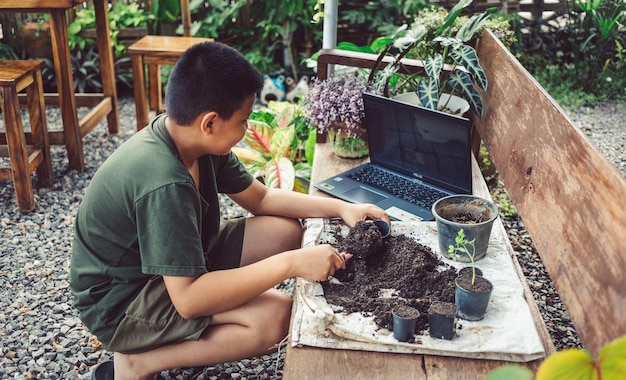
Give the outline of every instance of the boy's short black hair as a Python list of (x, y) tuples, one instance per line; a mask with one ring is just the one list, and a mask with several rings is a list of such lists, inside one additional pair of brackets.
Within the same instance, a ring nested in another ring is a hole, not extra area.
[(224, 44), (217, 42), (203, 42), (189, 48), (178, 60), (171, 72), (167, 86), (165, 101), (167, 115), (181, 125), (190, 125), (202, 112), (211, 111), (217, 112), (222, 119), (229, 119), (243, 104), (244, 100), (260, 92), (263, 87), (263, 78), (256, 68), (238, 51)]

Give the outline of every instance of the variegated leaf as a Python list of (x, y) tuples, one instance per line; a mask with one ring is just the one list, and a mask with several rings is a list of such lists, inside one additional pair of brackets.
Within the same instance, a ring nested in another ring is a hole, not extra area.
[(295, 117), (296, 110), (295, 106), (291, 105), (283, 108), (278, 114), (275, 119), (276, 128), (286, 128), (289, 124)]
[(458, 16), (462, 13), (463, 10), (471, 4), (473, 0), (460, 0), (448, 13), (442, 25), (435, 31), (435, 35), (440, 35), (444, 31), (453, 25)]
[(292, 190), (294, 186), (295, 172), (292, 162), (288, 159), (284, 157), (272, 160), (266, 163), (264, 180), (266, 185), (271, 188), (279, 188), (288, 190)]
[(272, 156), (270, 144), (274, 131), (267, 123), (260, 121), (248, 120), (248, 127), (246, 132), (245, 141), (252, 149), (261, 153), (265, 157), (269, 159)]
[(470, 17), (467, 22), (463, 24), (457, 33), (456, 37), (461, 40), (465, 42), (469, 41), (484, 25), (490, 16), (493, 11), (491, 7), (484, 12), (480, 14), (475, 14)]
[(457, 68), (448, 76), (447, 80), (451, 87), (458, 91), (470, 104), (475, 113), (479, 116), (482, 116), (483, 112), (483, 105), (481, 97), (478, 91), (474, 86), (470, 76), (467, 72)]
[(417, 88), (417, 92), (421, 105), (427, 108), (431, 109), (436, 110), (438, 106), (439, 94), (438, 92), (439, 88), (438, 81), (433, 81), (432, 78), (428, 78), (428, 79), (420, 81)]
[(428, 56), (424, 62), (424, 68), (427, 74), (431, 81), (435, 80), (437, 87), (439, 84), (439, 80), (443, 66), (443, 58), (441, 54), (437, 54), (433, 57), (434, 56)]
[(275, 128), (274, 134), (270, 143), (270, 152), (272, 157), (275, 158), (284, 157), (288, 155), (293, 141), (295, 137), (295, 128), (292, 124), (291, 126), (282, 128)]
[(485, 91), (487, 90), (488, 85), (488, 81), (484, 71), (480, 64), (476, 51), (473, 47), (467, 45), (463, 45), (456, 49), (451, 51), (450, 55), (456, 63), (468, 70), (478, 87)]
[(233, 147), (232, 150), (237, 156), (240, 161), (253, 176), (257, 177), (262, 174), (262, 171), (265, 166), (267, 162), (266, 158), (258, 152), (251, 149), (239, 147)]

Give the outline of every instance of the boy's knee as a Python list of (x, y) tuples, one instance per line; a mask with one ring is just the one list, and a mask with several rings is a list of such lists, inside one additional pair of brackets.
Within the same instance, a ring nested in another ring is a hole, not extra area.
[(266, 334), (267, 342), (271, 345), (277, 344), (281, 341), (288, 335), (292, 304), (292, 297), (281, 291), (277, 291), (272, 294), (272, 299), (270, 307), (270, 312), (271, 316), (270, 321), (270, 325), (263, 329)]
[(287, 227), (287, 231), (286, 235), (290, 237), (290, 243), (291, 249), (296, 249), (301, 247), (302, 238), (303, 234), (303, 228), (301, 222), (297, 219), (288, 219)]

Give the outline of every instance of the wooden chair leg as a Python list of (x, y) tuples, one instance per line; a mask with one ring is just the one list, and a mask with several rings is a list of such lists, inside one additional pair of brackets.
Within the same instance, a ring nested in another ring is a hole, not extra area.
[(32, 144), (35, 151), (40, 150), (42, 162), (37, 165), (37, 178), (40, 184), (46, 187), (51, 185), (53, 181), (53, 175), (48, 137), (47, 124), (45, 112), (45, 104), (41, 71), (37, 71), (34, 75), (35, 82), (27, 88), (28, 108), (31, 128)]
[(21, 117), (18, 97), (15, 87), (2, 87), (0, 90), (1, 96), (0, 97), (6, 132), (6, 136), (13, 179), (18, 209), (23, 212), (31, 212), (35, 207), (31, 174), (29, 167), (28, 153), (26, 147), (26, 141)]

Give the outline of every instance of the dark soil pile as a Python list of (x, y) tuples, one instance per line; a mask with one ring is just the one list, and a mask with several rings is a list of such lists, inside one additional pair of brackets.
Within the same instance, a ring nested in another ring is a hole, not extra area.
[[(353, 258), (347, 261), (347, 268), (336, 273), (335, 278), (341, 282), (328, 281), (322, 282), (325, 296), (328, 303), (342, 308), (345, 313), (360, 312), (365, 315), (372, 316), (379, 327), (392, 331), (392, 318), (391, 311), (395, 306), (407, 305), (417, 309), (421, 312), (415, 332), (420, 333), (427, 329), (427, 313), (431, 303), (435, 301), (454, 302), (454, 281), (457, 275), (455, 268), (443, 263), (431, 249), (404, 235), (392, 236), (382, 239), (380, 233), (371, 222), (359, 222), (344, 239), (338, 234), (336, 248), (340, 251), (346, 251), (353, 254)], [(393, 290), (392, 295), (385, 294), (384, 290)]]

